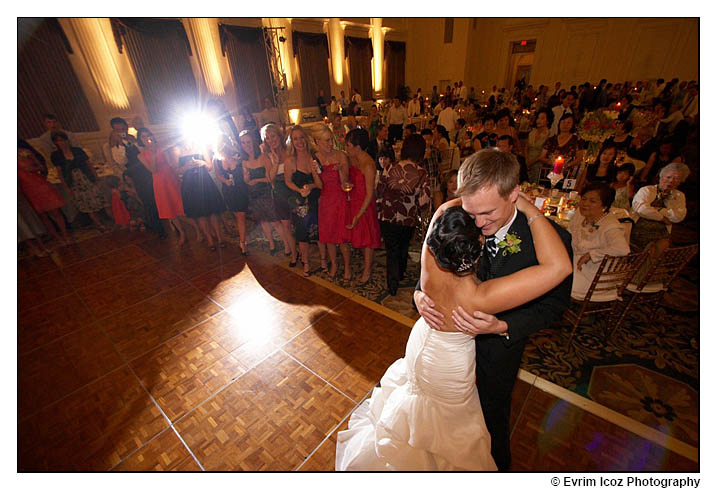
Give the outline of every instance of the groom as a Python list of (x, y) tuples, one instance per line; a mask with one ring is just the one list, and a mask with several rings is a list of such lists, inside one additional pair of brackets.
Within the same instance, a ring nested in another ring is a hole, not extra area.
[[(569, 303), (572, 279), (570, 274), (559, 286), (540, 297), (512, 310), (503, 312), (495, 316), (480, 312), (467, 313), (460, 307), (452, 313), (452, 319), (459, 330), (476, 335), (476, 380), (485, 420), (492, 439), (491, 452), (499, 471), (508, 471), (510, 466), (510, 429), (509, 425), (511, 396), (528, 336), (550, 325), (560, 317)], [(515, 203), (519, 193), (519, 164), (512, 154), (488, 147), (466, 159), (459, 170), (457, 194), (459, 198), (443, 204), (440, 209), (460, 204), (481, 230), (486, 239), (478, 273), (482, 281), (509, 275), (522, 269), (538, 264), (527, 217), (516, 209)], [(420, 314), (433, 329), (440, 329), (444, 324), (443, 315), (434, 309), (435, 303), (421, 290), (418, 283), (414, 296), (414, 301)], [(572, 255), (570, 234), (554, 224), (568, 251)]]

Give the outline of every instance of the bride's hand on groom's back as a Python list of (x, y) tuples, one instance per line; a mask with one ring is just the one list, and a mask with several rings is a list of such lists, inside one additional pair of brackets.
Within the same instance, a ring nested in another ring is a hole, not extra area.
[(418, 312), (432, 329), (439, 330), (444, 326), (444, 315), (434, 308), (435, 304), (427, 294), (417, 289), (414, 293), (414, 299)]

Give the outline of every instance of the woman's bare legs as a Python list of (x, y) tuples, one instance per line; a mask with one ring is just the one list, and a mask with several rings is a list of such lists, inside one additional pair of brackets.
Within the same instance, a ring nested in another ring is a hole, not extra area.
[(88, 214), (94, 224), (98, 229), (104, 233), (106, 230), (104, 226), (97, 215), (96, 212), (90, 212)]
[(240, 247), (243, 253), (247, 251), (246, 246), (246, 213), (242, 212), (234, 212), (234, 214), (236, 221), (239, 236), (240, 240)]
[(268, 242), (269, 248), (270, 250), (274, 250), (275, 247), (273, 238), (271, 230), (270, 223), (265, 221), (260, 221), (260, 225)]
[[(328, 257), (330, 262), (331, 262), (331, 266), (328, 272), (330, 279), (333, 279), (336, 273), (337, 267), (337, 255), (336, 244), (330, 243), (326, 243), (325, 247), (328, 253)], [(319, 244), (320, 252), (320, 256), (323, 243), (320, 242)]]
[(301, 256), (302, 261), (304, 265), (304, 272), (305, 276), (308, 276), (310, 271), (309, 262), (309, 242), (299, 242), (299, 249)]
[(171, 224), (175, 227), (179, 234), (179, 241), (178, 243), (180, 246), (184, 244), (186, 240), (186, 236), (182, 227), (181, 224), (179, 217), (174, 218), (169, 220)]
[(212, 236), (211, 231), (210, 233), (209, 218), (207, 217), (198, 217), (196, 220), (198, 223), (200, 229), (204, 235), (210, 247), (215, 247), (215, 243)]
[[(328, 273), (327, 258), (327, 244), (322, 242), (318, 242), (318, 247), (320, 255), (321, 266), (323, 272)], [(335, 258), (336, 256), (336, 250), (335, 252)]]
[(371, 275), (371, 270), (373, 262), (373, 254), (374, 250), (370, 248), (364, 248), (364, 269), (362, 275), (360, 279), (360, 283), (366, 283), (370, 279)]
[(211, 230), (209, 231), (214, 231), (217, 241), (220, 245), (224, 243), (224, 237), (221, 229), (220, 218), (218, 214), (214, 214), (209, 216), (209, 223)]
[[(344, 266), (344, 279), (351, 279), (351, 263), (350, 265), (351, 253), (350, 248), (348, 243), (344, 243), (339, 246), (343, 258)], [(348, 272), (348, 277), (346, 276)]]
[[(66, 226), (64, 218), (59, 209), (55, 209), (49, 211), (46, 213), (39, 214), (49, 232), (66, 244), (70, 242), (71, 240), (67, 233)], [(60, 230), (61, 238), (58, 236), (56, 231), (51, 222), (49, 223), (48, 215)], [(45, 222), (46, 219), (48, 222)]]

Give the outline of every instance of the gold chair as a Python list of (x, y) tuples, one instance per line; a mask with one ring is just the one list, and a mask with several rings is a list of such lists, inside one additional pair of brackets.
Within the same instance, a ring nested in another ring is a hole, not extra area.
[(645, 303), (652, 304), (651, 313), (655, 312), (659, 303), (679, 273), (685, 266), (698, 252), (698, 244), (693, 245), (666, 249), (660, 257), (656, 259), (654, 264), (640, 281), (636, 282), (631, 281), (626, 286), (626, 295), (630, 296), (617, 322), (609, 336), (613, 336), (622, 323), (630, 308), (635, 305)]
[(564, 318), (572, 324), (572, 331), (565, 346), (569, 345), (583, 317), (590, 314), (609, 312), (609, 325), (618, 312), (618, 306), (625, 288), (647, 258), (647, 252), (634, 253), (626, 256), (605, 256), (602, 261), (584, 298), (571, 298), (570, 304), (564, 313)]
[(458, 148), (452, 147), (445, 150), (441, 151), (440, 171), (442, 175), (452, 170), (454, 161), (454, 155)]

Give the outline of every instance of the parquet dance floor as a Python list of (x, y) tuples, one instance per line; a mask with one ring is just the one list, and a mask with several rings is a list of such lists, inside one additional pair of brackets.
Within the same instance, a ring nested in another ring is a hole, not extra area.
[[(18, 471), (109, 470), (136, 470), (333, 471), (336, 432), (344, 428), (351, 412), (377, 384), (386, 368), (402, 354), (411, 328), (347, 292), (312, 281), (288, 270), (280, 259), (253, 249), (245, 259), (233, 245), (212, 252), (203, 244), (194, 242), (178, 247), (173, 236), (164, 241), (142, 234), (120, 230), (59, 249), (53, 257), (27, 259), (18, 262)], [(698, 463), (656, 444), (525, 382), (517, 381), (512, 408), (513, 467), (517, 470), (607, 471), (626, 470), (697, 471)]]

